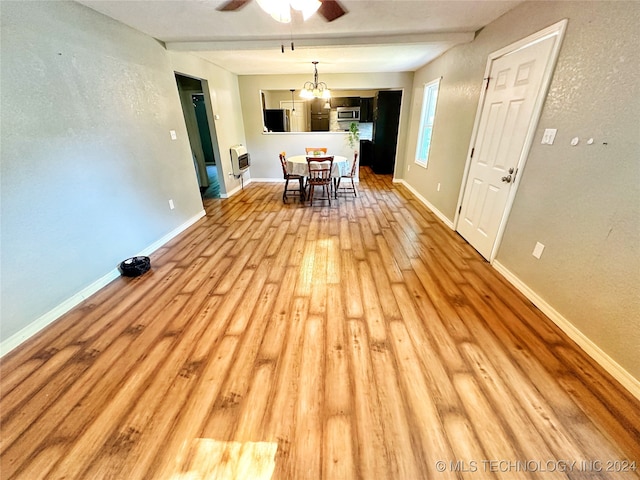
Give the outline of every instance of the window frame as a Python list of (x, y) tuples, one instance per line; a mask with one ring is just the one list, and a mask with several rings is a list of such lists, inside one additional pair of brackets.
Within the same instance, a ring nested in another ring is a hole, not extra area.
[[(415, 163), (425, 168), (428, 166), (436, 114), (438, 98), (439, 96), (440, 84), (442, 77), (436, 79), (423, 85), (423, 96), (420, 123), (417, 137), (415, 157)], [(421, 153), (423, 149), (425, 138), (425, 129), (430, 127), (429, 142), (426, 152), (425, 158), (421, 158)], [(428, 114), (431, 110), (433, 102), (433, 115), (430, 123)]]

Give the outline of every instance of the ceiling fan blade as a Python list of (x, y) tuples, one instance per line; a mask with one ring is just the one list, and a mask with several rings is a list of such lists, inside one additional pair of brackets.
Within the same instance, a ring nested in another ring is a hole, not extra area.
[(347, 9), (346, 11), (337, 0), (320, 0), (322, 4), (317, 11), (329, 22), (333, 21), (347, 13)]
[(216, 8), (216, 10), (221, 11), (235, 11), (240, 9), (252, 0), (229, 0)]

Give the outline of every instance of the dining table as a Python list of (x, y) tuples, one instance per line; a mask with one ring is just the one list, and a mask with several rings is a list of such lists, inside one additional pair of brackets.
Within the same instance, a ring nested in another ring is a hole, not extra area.
[[(287, 172), (291, 174), (300, 175), (305, 177), (308, 176), (308, 172), (307, 155), (296, 155), (287, 158)], [(333, 156), (334, 159), (331, 174), (332, 178), (336, 179), (342, 176), (350, 173), (350, 166), (347, 157), (343, 156), (327, 154), (321, 157), (329, 156)], [(315, 156), (309, 155), (309, 159)]]

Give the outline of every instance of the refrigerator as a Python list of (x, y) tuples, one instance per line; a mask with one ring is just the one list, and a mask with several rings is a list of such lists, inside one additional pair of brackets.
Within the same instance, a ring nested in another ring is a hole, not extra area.
[(373, 143), (373, 157), (371, 165), (372, 170), (378, 174), (389, 174), (394, 172), (400, 116), (400, 111), (402, 91), (379, 91), (376, 96), (374, 102)]
[(289, 111), (285, 109), (264, 109), (264, 123), (267, 131), (272, 132), (286, 132), (290, 131), (289, 122)]

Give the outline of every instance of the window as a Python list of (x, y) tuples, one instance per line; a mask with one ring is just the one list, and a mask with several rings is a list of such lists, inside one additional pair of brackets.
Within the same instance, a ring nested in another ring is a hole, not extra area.
[(422, 109), (420, 127), (418, 135), (418, 139), (415, 162), (416, 163), (426, 168), (428, 161), (430, 149), (438, 95), (440, 78), (429, 83), (424, 86), (423, 102)]

